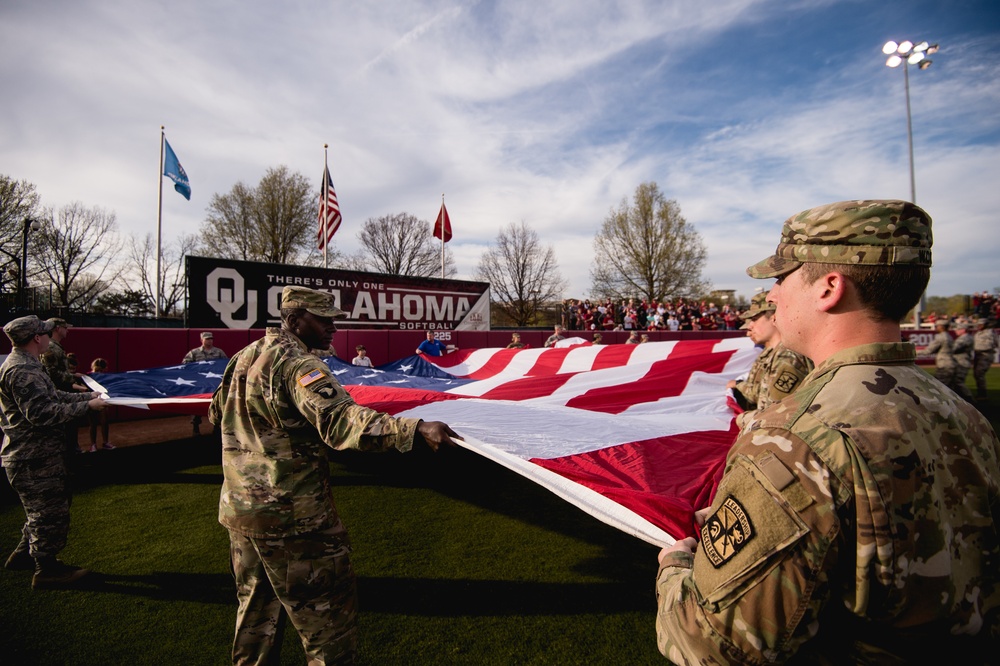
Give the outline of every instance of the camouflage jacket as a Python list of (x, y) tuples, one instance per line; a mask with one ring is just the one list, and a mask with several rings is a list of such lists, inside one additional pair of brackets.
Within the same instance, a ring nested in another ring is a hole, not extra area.
[(222, 359), (228, 359), (227, 355), (221, 348), (213, 346), (211, 349), (207, 350), (200, 346), (189, 351), (182, 360), (183, 364), (195, 362)]
[(41, 361), (53, 382), (56, 388), (65, 391), (73, 391), (72, 385), (78, 380), (69, 370), (66, 353), (60, 344), (53, 340), (50, 340), (49, 349), (41, 355)]
[(331, 492), (328, 448), (376, 451), (394, 449), (404, 452), (411, 449), (419, 419), (396, 418), (356, 404), (332, 375), (325, 363), (310, 353), (296, 336), (280, 328), (268, 328), (265, 337), (238, 352), (228, 364), (220, 385), (213, 397), (209, 413), (211, 423), (221, 425), (224, 481), (220, 501), (219, 520), (227, 528), (249, 537), (283, 537), (323, 530), (336, 524), (338, 519)]
[(739, 391), (746, 401), (745, 410), (762, 409), (794, 392), (802, 380), (813, 368), (812, 361), (778, 343), (774, 348), (765, 348), (754, 362), (745, 380), (736, 384), (735, 390)]
[(952, 351), (952, 356), (957, 367), (967, 369), (971, 367), (973, 358), (974, 348), (974, 339), (972, 335), (967, 332), (956, 338), (953, 344)]
[(0, 456), (4, 464), (32, 459), (64, 455), (66, 445), (66, 423), (84, 415), (88, 410), (87, 402), (99, 395), (92, 392), (69, 392), (58, 390), (38, 358), (15, 347), (0, 367), (0, 422), (4, 435)]
[(938, 332), (925, 350), (927, 354), (936, 354), (935, 359), (935, 366), (939, 368), (953, 368), (955, 365), (955, 361), (952, 355), (953, 339), (951, 335), (946, 331)]
[(977, 352), (995, 352), (997, 348), (997, 339), (995, 331), (989, 327), (976, 332), (974, 336), (974, 350)]
[(984, 641), (1000, 639), (1000, 538), (995, 521), (1000, 493), (1000, 442), (988, 422), (977, 411), (914, 364), (914, 349), (908, 342), (864, 345), (837, 353), (814, 370), (792, 396), (756, 413), (735, 441), (694, 556), (679, 552), (665, 555), (657, 577), (657, 635), (659, 651), (677, 663), (766, 663), (825, 655), (831, 663), (855, 663), (877, 650), (919, 660), (922, 649), (939, 650), (956, 635), (979, 633)]

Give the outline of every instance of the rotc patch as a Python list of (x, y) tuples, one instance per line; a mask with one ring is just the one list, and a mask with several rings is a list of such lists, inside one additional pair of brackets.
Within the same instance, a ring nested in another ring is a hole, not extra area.
[(737, 500), (730, 496), (724, 501), (722, 505), (704, 524), (701, 531), (701, 541), (705, 552), (709, 560), (715, 568), (719, 568), (739, 552), (756, 534), (752, 524), (744, 509)]
[(308, 373), (299, 377), (297, 381), (301, 386), (305, 387), (322, 378), (325, 377), (325, 373), (320, 369), (316, 369)]
[(791, 393), (795, 388), (799, 381), (799, 377), (791, 372), (783, 371), (774, 383), (774, 387), (778, 390), (784, 393)]

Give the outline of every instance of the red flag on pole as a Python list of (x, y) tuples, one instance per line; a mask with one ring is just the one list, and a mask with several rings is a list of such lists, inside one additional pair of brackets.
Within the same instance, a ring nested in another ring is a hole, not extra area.
[(318, 248), (323, 249), (332, 239), (339, 227), (342, 219), (337, 198), (327, 165), (325, 166), (323, 176), (319, 206), (318, 225)]
[(452, 237), (452, 233), (449, 215), (443, 202), (434, 227), (433, 236), (440, 239), (444, 242), (448, 242)]

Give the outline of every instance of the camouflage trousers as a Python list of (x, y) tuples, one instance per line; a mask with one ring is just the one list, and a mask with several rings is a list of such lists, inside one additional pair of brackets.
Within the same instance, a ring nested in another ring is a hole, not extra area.
[(11, 486), (18, 494), (26, 515), (26, 521), (22, 529), (22, 538), (17, 550), (27, 547), (31, 556), (35, 558), (55, 556), (65, 547), (70, 525), (70, 496), (66, 458), (60, 456), (5, 463), (5, 471)]
[(326, 531), (292, 537), (267, 539), (249, 538), (230, 530), (231, 560), (239, 602), (232, 656), (234, 665), (278, 663), (286, 613), (300, 637), (310, 666), (329, 664), (354, 664), (357, 658), (357, 602), (356, 579), (349, 558), (351, 548), (345, 529), (339, 524)]
[(986, 375), (993, 362), (994, 356), (994, 351), (974, 351), (973, 373), (977, 389), (977, 397), (982, 399), (987, 397)]
[(973, 396), (966, 384), (966, 380), (971, 366), (967, 365), (960, 365), (956, 364), (951, 382), (948, 386), (960, 396), (969, 402), (973, 402)]
[(954, 365), (944, 365), (946, 366), (936, 365), (935, 374), (935, 378), (943, 384), (951, 388), (956, 369)]

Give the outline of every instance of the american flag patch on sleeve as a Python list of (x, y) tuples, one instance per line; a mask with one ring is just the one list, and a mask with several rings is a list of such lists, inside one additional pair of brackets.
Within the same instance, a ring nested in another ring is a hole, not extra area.
[(320, 369), (316, 369), (298, 378), (298, 383), (304, 387), (309, 385), (319, 379), (323, 378), (326, 374)]

